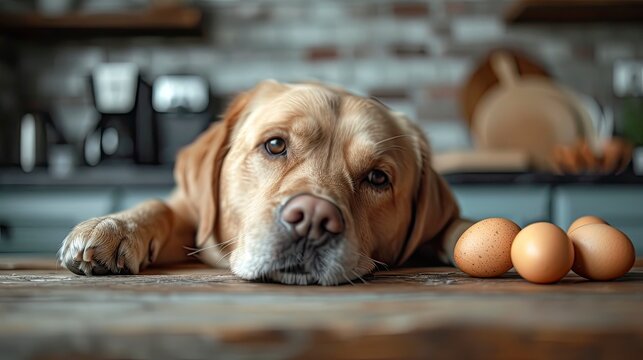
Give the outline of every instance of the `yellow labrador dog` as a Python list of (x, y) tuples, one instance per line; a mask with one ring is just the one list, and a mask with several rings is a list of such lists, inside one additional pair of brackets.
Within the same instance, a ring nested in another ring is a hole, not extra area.
[(340, 89), (319, 84), (283, 84), (272, 81), (265, 81), (234, 99), (221, 120), (214, 124), (193, 143), (179, 153), (175, 169), (176, 190), (167, 202), (156, 200), (145, 202), (132, 209), (83, 222), (75, 227), (66, 238), (59, 253), (61, 263), (71, 271), (83, 275), (136, 273), (151, 264), (165, 264), (187, 260), (188, 248), (197, 248), (201, 260), (213, 266), (227, 266), (242, 279), (274, 281), (289, 284), (312, 284), (333, 285), (353, 280), (372, 271), (381, 263), (391, 266), (403, 264), (414, 254), (433, 254), (446, 261), (451, 255), (455, 241), (469, 224), (459, 218), (458, 208), (445, 182), (431, 167), (428, 141), (413, 123), (374, 100), (354, 95)]

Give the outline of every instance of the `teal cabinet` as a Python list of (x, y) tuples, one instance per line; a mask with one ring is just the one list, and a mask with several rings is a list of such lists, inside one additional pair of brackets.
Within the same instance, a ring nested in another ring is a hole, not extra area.
[(462, 216), (472, 220), (478, 220), (491, 217), (502, 217), (510, 219), (520, 226), (524, 226), (534, 222), (549, 220), (549, 203), (551, 191), (549, 186), (513, 185), (453, 185), (452, 190), (460, 206)]
[(595, 215), (602, 218), (628, 235), (634, 244), (638, 255), (643, 255), (643, 186), (631, 185), (567, 185), (554, 188), (552, 208), (552, 217), (554, 222), (565, 229), (577, 218), (584, 215)]
[(64, 238), (75, 225), (85, 220), (130, 208), (147, 199), (154, 198), (167, 198), (172, 190), (172, 186), (126, 186), (120, 187), (112, 186), (108, 187), (88, 186), (75, 187), (41, 186), (36, 187), (26, 186), (12, 186), (0, 188), (0, 252), (31, 252), (54, 253), (58, 250)]
[[(521, 226), (540, 221), (551, 221), (565, 229), (577, 217), (588, 214), (598, 215), (626, 233), (633, 241), (639, 255), (643, 255), (643, 185), (579, 185), (567, 184), (559, 185), (543, 184), (527, 185), (507, 184), (501, 185), (457, 184), (450, 186), (460, 206), (462, 217), (476, 220), (492, 217), (504, 217), (512, 220)], [(0, 188), (0, 252), (38, 252), (53, 253), (57, 251), (62, 241), (71, 228), (83, 220), (130, 208), (145, 200), (154, 198), (165, 199), (170, 195), (173, 188), (168, 185), (141, 186), (137, 185), (104, 187), (94, 186), (63, 187), (59, 186), (5, 186)]]
[(164, 186), (147, 186), (145, 187), (130, 187), (121, 189), (117, 194), (115, 200), (115, 211), (121, 211), (135, 206), (146, 200), (153, 199), (168, 199), (174, 187)]
[(66, 235), (74, 225), (86, 219), (107, 214), (113, 210), (113, 189), (100, 189), (74, 188), (19, 187), (0, 190), (0, 224), (2, 228), (0, 235), (0, 252), (56, 252)]

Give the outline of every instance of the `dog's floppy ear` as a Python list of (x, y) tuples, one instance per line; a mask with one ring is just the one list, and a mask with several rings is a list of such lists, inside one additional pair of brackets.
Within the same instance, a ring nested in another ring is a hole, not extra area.
[(435, 172), (431, 165), (431, 158), (428, 141), (420, 129), (412, 124), (413, 131), (417, 134), (417, 153), (419, 157), (418, 161), (421, 167), (418, 181), (416, 185), (413, 207), (413, 217), (408, 235), (404, 246), (399, 254), (397, 264), (403, 264), (420, 246), (429, 245), (433, 252), (438, 252), (442, 259), (448, 258), (444, 253), (446, 244), (444, 238), (450, 226), (459, 221), (459, 208), (445, 180)]
[(224, 158), (229, 149), (228, 143), (230, 134), (237, 121), (241, 118), (252, 96), (252, 92), (240, 93), (231, 103), (223, 116), (222, 120), (213, 124), (192, 143), (179, 152), (174, 171), (174, 176), (179, 189), (187, 199), (193, 218), (197, 220), (198, 226), (196, 242), (197, 247), (203, 245), (213, 233), (217, 215), (218, 183), (219, 176)]

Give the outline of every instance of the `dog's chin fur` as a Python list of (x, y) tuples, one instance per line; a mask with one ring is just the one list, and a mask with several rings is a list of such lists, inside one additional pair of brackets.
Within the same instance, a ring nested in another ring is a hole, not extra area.
[(351, 283), (367, 273), (370, 273), (371, 270), (364, 271), (363, 273), (352, 273), (349, 277), (345, 270), (338, 273), (294, 273), (278, 270), (276, 271), (269, 272), (259, 277), (249, 278), (244, 280), (256, 281), (273, 282), (291, 285), (315, 285), (330, 286)]
[(318, 274), (291, 273), (287, 272), (279, 271), (275, 271), (270, 273), (263, 278), (271, 281), (291, 285), (310, 285), (314, 284), (331, 285), (329, 284), (321, 284)]
[[(292, 246), (283, 247), (283, 243), (274, 238), (265, 238), (260, 241), (251, 241), (252, 246), (241, 246), (233, 250), (230, 259), (230, 269), (236, 275), (246, 280), (275, 282), (293, 285), (336, 285), (351, 282), (372, 271), (374, 267), (370, 262), (366, 265), (360, 266), (361, 257), (350, 241), (342, 238), (330, 243), (319, 251), (314, 251), (308, 259), (304, 260), (293, 252)], [(280, 254), (276, 258), (274, 254)]]

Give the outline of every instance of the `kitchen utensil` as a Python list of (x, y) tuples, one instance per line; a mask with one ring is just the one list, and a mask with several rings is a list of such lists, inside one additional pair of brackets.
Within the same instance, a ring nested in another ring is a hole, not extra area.
[(47, 157), (47, 130), (46, 132), (47, 121), (45, 117), (41, 115), (33, 113), (27, 113), (22, 117), (20, 125), (20, 165), (23, 171), (30, 172), (38, 165), (45, 165)]
[(34, 171), (35, 167), (47, 165), (49, 148), (55, 144), (61, 144), (66, 143), (62, 135), (58, 130), (53, 122), (49, 113), (44, 111), (33, 111), (25, 114), (20, 121), (19, 144), (19, 162), (23, 171), (28, 172)]
[(595, 138), (589, 141), (590, 148), (595, 156), (601, 157), (606, 143), (610, 141), (612, 138), (614, 130), (614, 114), (612, 108), (608, 106), (602, 106), (595, 98), (579, 93), (575, 93), (579, 105), (585, 109), (591, 121), (592, 127), (594, 130)]
[(567, 90), (545, 77), (525, 75), (521, 77), (511, 56), (502, 52), (497, 52), (491, 58), (491, 67), (501, 81), (483, 95), (476, 106), (471, 125), (472, 133), (477, 146), (483, 149), (510, 149), (523, 150), (527, 152), (535, 168), (543, 170), (553, 169), (551, 155), (552, 149), (557, 145), (572, 145), (581, 137), (593, 142), (596, 137), (589, 115), (571, 91)]
[[(499, 84), (500, 80), (491, 63), (491, 58), (496, 51), (492, 51), (486, 57), (476, 68), (462, 87), (460, 97), (462, 110), (468, 125), (471, 125), (476, 106), (485, 93)], [(513, 59), (516, 71), (520, 77), (529, 76), (533, 76), (550, 77), (545, 68), (528, 57), (521, 54), (515, 51), (503, 50), (503, 52)]]

